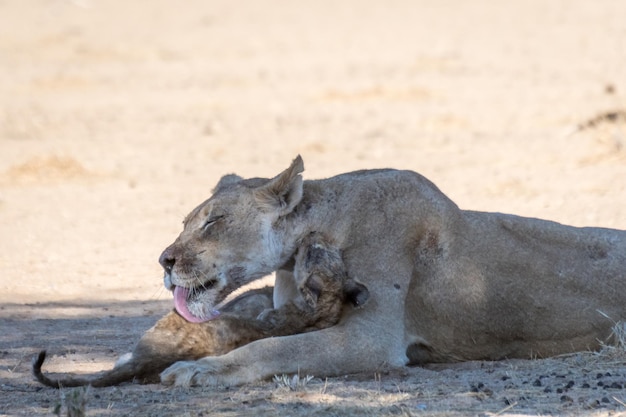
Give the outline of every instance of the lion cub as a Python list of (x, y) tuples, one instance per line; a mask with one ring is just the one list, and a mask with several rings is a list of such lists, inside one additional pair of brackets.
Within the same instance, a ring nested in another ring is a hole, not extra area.
[(369, 297), (369, 292), (365, 286), (348, 277), (340, 252), (325, 238), (319, 232), (313, 232), (303, 239), (295, 256), (294, 276), (298, 290), (301, 296), (279, 308), (274, 310), (266, 310), (258, 317), (264, 325), (273, 327), (275, 332), (281, 329), (300, 329), (296, 332), (288, 332), (292, 334), (329, 327), (339, 322), (344, 302), (349, 301), (355, 306), (362, 306)]
[(175, 362), (183, 360), (194, 360), (207, 356), (221, 355), (243, 345), (262, 338), (295, 334), (329, 327), (339, 322), (344, 302), (349, 301), (355, 306), (362, 306), (370, 296), (366, 287), (347, 276), (340, 252), (320, 233), (313, 232), (302, 241), (295, 256), (294, 276), (300, 296), (277, 309), (272, 309), (272, 286), (249, 291), (237, 297), (225, 305), (219, 318), (202, 323), (190, 323), (174, 311), (167, 314), (142, 336), (132, 353), (124, 355), (118, 360), (113, 369), (99, 375), (80, 378), (71, 377), (58, 379), (52, 379), (42, 373), (41, 369), (46, 357), (46, 350), (40, 352), (33, 362), (33, 373), (37, 380), (45, 385), (56, 388), (90, 385), (96, 387), (110, 386), (133, 380), (142, 383), (159, 383), (159, 373)]

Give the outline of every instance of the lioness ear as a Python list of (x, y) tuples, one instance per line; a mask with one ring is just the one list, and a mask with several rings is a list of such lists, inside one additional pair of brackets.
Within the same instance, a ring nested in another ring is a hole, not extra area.
[(277, 212), (279, 216), (285, 215), (292, 211), (302, 198), (303, 181), (300, 173), (304, 171), (304, 166), (302, 158), (298, 155), (289, 168), (284, 171), (264, 185), (253, 190), (255, 199), (261, 208), (265, 210)]
[(233, 174), (229, 174), (223, 176), (215, 187), (212, 192), (215, 193), (231, 185), (241, 181), (244, 180), (240, 176)]
[(343, 289), (344, 295), (346, 299), (352, 303), (354, 307), (359, 307), (366, 303), (369, 298), (369, 291), (367, 287), (351, 278), (347, 278), (344, 282)]

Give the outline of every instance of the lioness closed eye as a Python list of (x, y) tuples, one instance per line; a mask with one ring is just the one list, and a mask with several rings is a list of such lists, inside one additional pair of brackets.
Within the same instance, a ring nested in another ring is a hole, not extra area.
[(257, 339), (274, 336), (282, 336), (329, 327), (337, 322), (341, 315), (344, 302), (348, 301), (357, 306), (363, 305), (369, 296), (366, 287), (347, 276), (339, 250), (319, 233), (313, 233), (303, 239), (295, 259), (295, 275), (300, 295), (276, 309), (272, 309), (272, 287), (249, 291), (239, 296), (224, 306), (218, 319), (201, 323), (193, 323), (186, 320), (174, 310), (157, 322), (155, 326), (146, 332), (128, 358), (122, 357), (113, 369), (97, 376), (71, 377), (59, 379), (52, 379), (42, 373), (41, 369), (47, 353), (43, 351), (34, 359), (33, 374), (43, 384), (56, 388), (89, 385), (96, 387), (109, 386), (132, 380), (142, 383), (158, 383), (160, 372), (176, 361), (197, 359), (205, 356), (222, 354)]
[(348, 275), (356, 277), (368, 288), (370, 299), (363, 309), (345, 309), (336, 325), (314, 332), (257, 340), (223, 355), (176, 363), (160, 374), (164, 383), (186, 385), (236, 385), (283, 373), (309, 373), (320, 377), (376, 370), (382, 365), (401, 366), (429, 362), (538, 357), (598, 348), (610, 335), (614, 321), (626, 320), (626, 232), (600, 228), (576, 228), (548, 221), (503, 214), (462, 210), (427, 179), (414, 172), (387, 169), (351, 172), (322, 180), (302, 181), (303, 161), (298, 156), (288, 168), (271, 179), (243, 179), (234, 175), (223, 177), (212, 196), (187, 215), (182, 232), (159, 258), (165, 272), (165, 286), (181, 296), (181, 309), (199, 319), (212, 318), (214, 307), (234, 289), (277, 269), (274, 303), (281, 306), (300, 296), (290, 263), (299, 244), (312, 230), (324, 234), (339, 248)]

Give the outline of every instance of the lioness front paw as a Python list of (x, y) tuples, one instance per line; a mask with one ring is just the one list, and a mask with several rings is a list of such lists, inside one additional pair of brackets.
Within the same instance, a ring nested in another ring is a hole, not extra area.
[(166, 385), (187, 386), (193, 385), (194, 377), (199, 370), (196, 361), (181, 361), (175, 363), (163, 371), (160, 375), (161, 382)]
[(206, 358), (196, 361), (183, 361), (177, 362), (166, 369), (160, 374), (161, 382), (166, 385), (185, 386), (183, 387), (196, 386), (205, 386), (230, 385), (229, 381), (222, 373), (224, 366), (219, 363), (218, 359), (214, 358)]

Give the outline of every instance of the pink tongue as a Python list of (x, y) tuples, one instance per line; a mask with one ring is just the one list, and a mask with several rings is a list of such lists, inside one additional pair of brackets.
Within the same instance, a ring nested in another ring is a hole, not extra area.
[(204, 318), (193, 315), (189, 310), (187, 304), (187, 300), (189, 292), (188, 288), (181, 287), (179, 286), (175, 286), (173, 294), (174, 296), (174, 302), (175, 308), (180, 315), (185, 319), (190, 322), (195, 323), (200, 323), (208, 321), (214, 319), (219, 315), (219, 311), (213, 310), (209, 316)]

